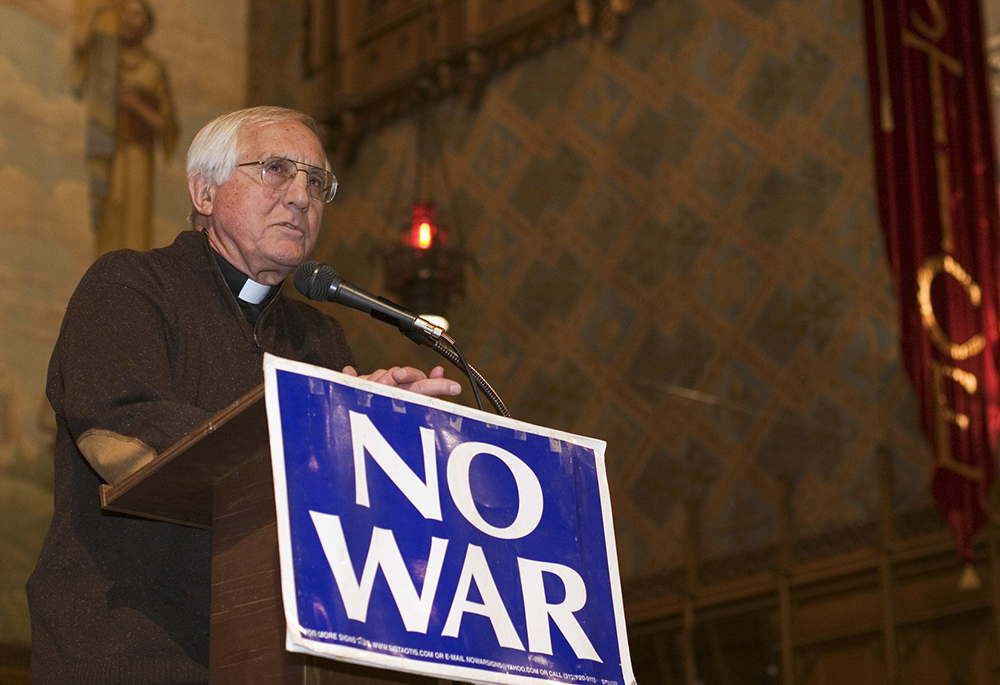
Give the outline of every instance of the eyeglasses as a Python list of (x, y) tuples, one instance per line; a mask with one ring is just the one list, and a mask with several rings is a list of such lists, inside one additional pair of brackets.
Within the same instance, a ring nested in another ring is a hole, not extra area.
[(335, 175), (328, 170), (281, 157), (271, 157), (264, 160), (237, 164), (236, 167), (253, 166), (259, 166), (261, 171), (261, 182), (267, 187), (277, 190), (282, 190), (288, 187), (300, 171), (304, 171), (307, 175), (307, 186), (309, 194), (313, 199), (328, 203), (334, 198), (338, 185)]

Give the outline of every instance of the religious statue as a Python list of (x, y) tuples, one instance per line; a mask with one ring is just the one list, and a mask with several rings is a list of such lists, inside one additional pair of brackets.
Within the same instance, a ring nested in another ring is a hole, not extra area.
[(155, 15), (146, 0), (77, 0), (74, 36), (75, 86), (88, 111), (86, 150), (90, 184), (92, 224), (96, 230), (96, 255), (120, 248), (143, 250), (151, 248), (154, 148), (158, 142), (166, 156), (172, 153), (177, 138), (177, 127), (165, 65), (147, 49), (146, 40), (155, 26)]

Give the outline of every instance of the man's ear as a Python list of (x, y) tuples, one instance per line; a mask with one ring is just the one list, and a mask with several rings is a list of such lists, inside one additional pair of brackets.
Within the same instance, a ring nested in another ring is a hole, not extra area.
[(208, 181), (199, 175), (197, 175), (188, 179), (189, 192), (193, 206), (197, 213), (207, 216), (212, 215), (214, 210), (214, 199), (216, 195), (217, 187), (214, 183)]

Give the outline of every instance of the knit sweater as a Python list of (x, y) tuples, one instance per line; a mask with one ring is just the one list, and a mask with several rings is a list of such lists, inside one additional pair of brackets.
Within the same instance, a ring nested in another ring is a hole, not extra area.
[[(118, 480), (156, 452), (160, 452), (261, 382), (264, 351), (337, 370), (354, 363), (340, 323), (308, 305), (277, 294), (253, 327), (245, 320), (213, 257), (203, 234), (188, 230), (167, 247), (147, 252), (121, 251), (104, 255), (89, 269), (71, 299), (49, 367), (47, 393), (57, 419), (54, 516), (36, 566), (27, 586), (32, 628), (32, 675), (35, 685), (50, 683), (207, 683), (210, 571), (210, 535), (208, 531), (103, 512), (100, 507), (98, 468), (106, 480)], [(117, 463), (119, 452), (129, 458)]]

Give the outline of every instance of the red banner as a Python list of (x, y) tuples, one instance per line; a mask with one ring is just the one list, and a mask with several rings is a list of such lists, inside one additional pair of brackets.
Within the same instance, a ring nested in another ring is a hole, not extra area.
[(933, 492), (939, 508), (954, 533), (960, 555), (969, 562), (973, 557), (972, 537), (986, 519), (986, 496), (995, 473), (994, 456), (999, 425), (998, 388), (998, 214), (991, 124), (979, 2), (933, 0), (865, 0), (866, 27), (879, 211), (900, 304), (902, 358), (920, 401), (922, 426), (934, 450)]

